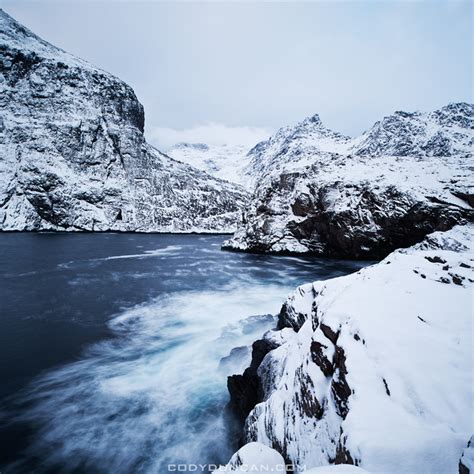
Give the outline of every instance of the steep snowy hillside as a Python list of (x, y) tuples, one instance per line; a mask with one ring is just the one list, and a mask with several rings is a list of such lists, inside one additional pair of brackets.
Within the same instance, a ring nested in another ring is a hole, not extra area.
[(246, 195), (243, 189), (212, 177), (201, 171), (167, 157), (146, 143), (143, 136), (144, 112), (132, 89), (117, 78), (45, 42), (0, 10), (0, 230), (55, 230), (205, 231), (232, 231), (240, 218)]
[[(254, 148), (253, 169), (260, 178), (243, 223), (231, 240), (223, 244), (226, 249), (259, 252), (310, 252), (321, 255), (354, 258), (379, 258), (399, 247), (405, 247), (420, 241), (427, 233), (451, 228), (455, 224), (473, 219), (474, 189), (472, 181), (474, 162), (472, 153), (474, 106), (466, 104), (452, 104), (430, 114), (412, 114), (417, 118), (410, 122), (408, 114), (396, 113), (396, 119), (387, 118), (360, 138), (351, 140), (326, 130), (316, 118), (314, 131), (309, 118), (291, 132), (287, 130)], [(414, 155), (404, 156), (387, 155), (386, 152), (401, 153)], [(446, 146), (439, 148), (442, 141)]]
[(179, 143), (168, 149), (167, 153), (170, 157), (193, 166), (219, 178), (245, 186), (248, 184), (248, 180), (243, 171), (250, 161), (250, 157), (247, 156), (248, 148), (243, 145), (210, 145), (202, 143)]
[(284, 304), (280, 313), (278, 330), (267, 332), (262, 340), (254, 345), (253, 360), (259, 359), (257, 367), (228, 379), (232, 402), (237, 411), (246, 406), (245, 441), (262, 443), (277, 450), (288, 462), (309, 468), (335, 463), (356, 464), (373, 473), (456, 473), (462, 455), (462, 466), (470, 465), (470, 451), (465, 448), (474, 428), (472, 424), (472, 294), (474, 283), (474, 226), (457, 226), (450, 231), (431, 234), (421, 243), (411, 248), (394, 252), (381, 262), (351, 275), (301, 286)]

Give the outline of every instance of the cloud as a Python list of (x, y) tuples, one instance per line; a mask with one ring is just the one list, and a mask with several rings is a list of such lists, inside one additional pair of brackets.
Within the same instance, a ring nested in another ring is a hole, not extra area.
[(216, 123), (207, 123), (209, 124), (199, 125), (185, 129), (177, 129), (165, 127), (152, 127), (146, 131), (146, 136), (150, 143), (165, 151), (175, 144), (180, 142), (195, 143), (205, 143), (211, 145), (220, 145), (224, 144), (237, 145), (244, 145), (250, 148), (259, 142), (267, 138), (271, 135), (272, 131), (265, 128), (241, 126), (234, 127)]

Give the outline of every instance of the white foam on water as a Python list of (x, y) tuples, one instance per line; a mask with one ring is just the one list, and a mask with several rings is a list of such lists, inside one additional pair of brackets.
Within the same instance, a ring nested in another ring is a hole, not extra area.
[(152, 250), (148, 250), (138, 254), (129, 254), (110, 256), (100, 258), (96, 258), (83, 260), (75, 260), (62, 263), (58, 264), (58, 268), (63, 269), (67, 269), (71, 268), (75, 265), (82, 265), (90, 263), (98, 263), (106, 261), (114, 260), (127, 259), (140, 259), (154, 257), (165, 257), (167, 258), (179, 255), (179, 251), (184, 247), (177, 245), (170, 245), (163, 248), (156, 249)]
[(148, 250), (140, 254), (133, 254), (112, 256), (106, 257), (102, 259), (96, 259), (99, 260), (114, 260), (119, 259), (140, 258), (155, 257), (164, 255), (169, 256), (172, 254), (177, 254), (178, 251), (182, 249), (182, 246), (174, 245), (170, 245), (164, 248), (152, 250)]
[(81, 360), (45, 374), (32, 385), (24, 400), (32, 405), (22, 416), (25, 420), (38, 425), (38, 432), (28, 454), (39, 457), (46, 467), (60, 466), (67, 471), (75, 469), (112, 472), (168, 472), (167, 463), (191, 462), (195, 463), (226, 462), (236, 446), (229, 442), (223, 412), (227, 402), (226, 373), (218, 369), (220, 359), (228, 355), (233, 347), (250, 344), (273, 324), (266, 318), (264, 323), (248, 322), (244, 329), (245, 319), (254, 314), (277, 313), (290, 288), (276, 285), (259, 285), (253, 282), (235, 284), (219, 291), (197, 291), (174, 293), (125, 311), (111, 320), (110, 327), (116, 338), (92, 346)]

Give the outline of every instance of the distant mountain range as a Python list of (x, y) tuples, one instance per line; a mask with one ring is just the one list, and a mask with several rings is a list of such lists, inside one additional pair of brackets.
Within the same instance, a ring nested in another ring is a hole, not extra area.
[(325, 128), (317, 115), (306, 119), (295, 126), (283, 128), (267, 140), (256, 145), (248, 154), (251, 159), (243, 173), (254, 183), (254, 192), (242, 225), (233, 238), (224, 244), (225, 248), (244, 251), (279, 253), (293, 252), (352, 258), (379, 258), (400, 247), (405, 247), (420, 241), (429, 232), (448, 229), (457, 223), (462, 223), (473, 219), (474, 191), (472, 179), (474, 139), (474, 105), (465, 103), (454, 103), (430, 113), (414, 113), (398, 112), (385, 118), (359, 137), (353, 139)]
[(228, 144), (212, 145), (201, 143), (178, 143), (165, 152), (171, 157), (175, 159), (191, 165), (216, 177), (245, 186), (249, 186), (249, 180), (244, 172), (250, 161), (250, 157), (248, 154), (248, 147), (244, 145), (234, 145)]

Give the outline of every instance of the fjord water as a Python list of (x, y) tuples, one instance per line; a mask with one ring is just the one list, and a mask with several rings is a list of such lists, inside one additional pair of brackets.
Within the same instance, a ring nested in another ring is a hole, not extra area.
[[(244, 348), (275, 324), (274, 317), (288, 293), (302, 283), (346, 274), (358, 270), (365, 263), (298, 257), (281, 257), (230, 253), (219, 250), (225, 236), (117, 234), (0, 234), (0, 435), (0, 472), (169, 472), (168, 465), (178, 463), (225, 463), (237, 446), (238, 440), (225, 410), (228, 399), (225, 377), (249, 364), (250, 352)], [(227, 357), (234, 347), (240, 347), (236, 357)]]

